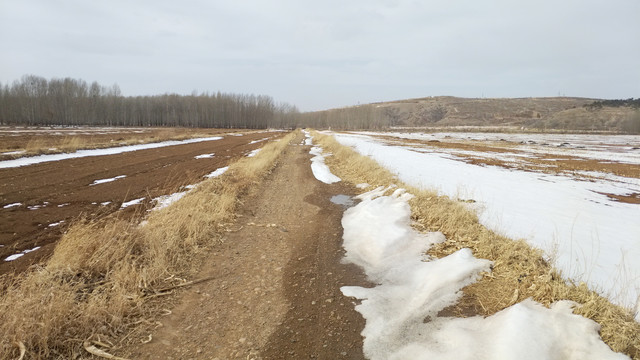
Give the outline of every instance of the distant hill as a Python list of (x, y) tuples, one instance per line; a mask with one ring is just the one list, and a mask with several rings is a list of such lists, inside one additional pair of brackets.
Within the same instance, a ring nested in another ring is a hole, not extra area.
[(380, 103), (373, 105), (383, 109), (392, 126), (489, 126), (520, 127), (542, 129), (575, 130), (623, 130), (623, 124), (634, 112), (632, 107), (606, 105), (592, 106), (592, 104), (600, 104), (604, 102), (597, 99), (562, 97), (538, 98), (462, 98), (442, 96)]
[(317, 127), (376, 129), (395, 127), (462, 127), (460, 126), (514, 128), (532, 130), (598, 131), (634, 132), (640, 134), (640, 100), (607, 100), (567, 97), (529, 98), (462, 98), (446, 96), (438, 96), (376, 103), (304, 114), (305, 119)]

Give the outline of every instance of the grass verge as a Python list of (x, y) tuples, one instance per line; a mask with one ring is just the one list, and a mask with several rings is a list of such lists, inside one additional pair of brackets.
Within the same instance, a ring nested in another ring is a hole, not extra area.
[(137, 220), (119, 218), (115, 215), (98, 221), (80, 221), (71, 227), (58, 244), (47, 264), (15, 277), (2, 279), (0, 301), (0, 359), (20, 358), (22, 350), (26, 350), (26, 359), (62, 358), (71, 359), (88, 355), (87, 350), (97, 346), (109, 352), (117, 352), (122, 345), (143, 340), (142, 331), (157, 326), (155, 320), (162, 312), (162, 303), (159, 299), (189, 282), (183, 279), (194, 273), (193, 259), (207, 248), (215, 245), (223, 227), (233, 219), (235, 209), (243, 195), (275, 166), (280, 155), (296, 133), (291, 133), (278, 141), (266, 144), (256, 156), (242, 159), (231, 165), (226, 173), (217, 178), (206, 180), (180, 200), (167, 208), (149, 213), (145, 225), (140, 225)]
[(524, 240), (513, 240), (496, 234), (480, 224), (476, 215), (462, 203), (429, 191), (417, 189), (403, 183), (372, 159), (361, 155), (352, 149), (341, 145), (333, 137), (313, 132), (314, 140), (327, 151), (334, 155), (325, 159), (332, 172), (344, 181), (353, 185), (367, 183), (373, 186), (385, 186), (395, 184), (406, 189), (416, 196), (410, 202), (415, 226), (423, 231), (441, 231), (447, 237), (447, 241), (432, 248), (428, 254), (437, 257), (443, 257), (462, 248), (470, 248), (476, 257), (488, 259), (494, 262), (493, 271), (485, 274), (480, 281), (465, 288), (458, 304), (444, 310), (441, 314), (451, 316), (489, 316), (527, 298), (531, 298), (547, 306), (557, 300), (570, 300), (578, 303), (573, 312), (598, 322), (601, 326), (601, 338), (615, 351), (625, 353), (634, 359), (640, 360), (640, 324), (635, 322), (630, 311), (613, 304), (605, 298), (590, 290), (583, 284), (574, 284), (567, 280), (545, 260), (541, 251), (530, 246)]

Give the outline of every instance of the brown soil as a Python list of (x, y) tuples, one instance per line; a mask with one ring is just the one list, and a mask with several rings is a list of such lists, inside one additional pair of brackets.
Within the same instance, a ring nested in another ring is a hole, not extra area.
[[(326, 185), (316, 180), (311, 173), (308, 146), (290, 145), (272, 174), (244, 200), (238, 219), (218, 246), (206, 256), (199, 277), (213, 277), (213, 279), (190, 287), (181, 294), (171, 315), (157, 318), (163, 325), (151, 334), (152, 341), (138, 348), (127, 350), (131, 359), (356, 359), (363, 358), (361, 333), (365, 321), (354, 309), (352, 301), (342, 295), (339, 289), (342, 285), (368, 285), (358, 268), (339, 263), (344, 253), (341, 244), (342, 229), (340, 223), (344, 208), (329, 201), (333, 195), (354, 193), (352, 189), (340, 184)], [(291, 144), (300, 144), (300, 138)]]
[[(183, 139), (195, 137), (203, 137), (234, 132), (238, 130), (221, 129), (173, 128), (153, 128), (143, 127), (139, 128), (121, 127), (76, 127), (60, 128), (38, 127), (0, 127), (0, 160), (5, 160), (32, 155), (58, 153), (74, 151), (78, 149), (92, 149), (164, 141), (172, 139)], [(5, 152), (14, 152), (14, 154), (2, 154)]]
[[(122, 202), (143, 197), (147, 200), (145, 204), (131, 207), (119, 212), (119, 216), (131, 216), (149, 206), (150, 199), (175, 192), (182, 186), (202, 181), (204, 175), (224, 166), (253, 149), (263, 146), (264, 142), (249, 144), (252, 140), (259, 140), (268, 137), (279, 138), (283, 133), (273, 133), (255, 133), (242, 136), (228, 136), (220, 140), (158, 148), (106, 156), (79, 158), (0, 170), (0, 246), (0, 274), (22, 270), (32, 264), (40, 261), (51, 253), (54, 245), (69, 224), (81, 217), (96, 218), (118, 211)], [(3, 261), (7, 256), (41, 245), (39, 250), (29, 253), (14, 261), (9, 262)], [(94, 180), (112, 178), (121, 174), (127, 177), (112, 182), (89, 186)], [(214, 158), (194, 159), (196, 155), (215, 153)], [(22, 205), (4, 209), (5, 204), (22, 203)], [(62, 224), (52, 227), (47, 226), (62, 220)]]

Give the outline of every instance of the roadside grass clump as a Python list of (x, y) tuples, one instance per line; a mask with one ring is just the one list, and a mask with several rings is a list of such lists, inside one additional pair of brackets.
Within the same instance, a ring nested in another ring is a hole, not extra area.
[(278, 157), (297, 133), (292, 132), (276, 142), (267, 143), (255, 157), (241, 159), (230, 165), (226, 173), (217, 178), (205, 180), (180, 200), (161, 210), (149, 212), (143, 224), (139, 222), (143, 214), (125, 219), (117, 213), (97, 221), (78, 220), (60, 240), (48, 262), (25, 273), (0, 279), (0, 359), (18, 359), (25, 350), (25, 359), (64, 359), (83, 358), (98, 349), (115, 354), (123, 345), (148, 341), (148, 330), (161, 325), (158, 321), (163, 311), (163, 300), (177, 289), (202, 279), (186, 281), (196, 273), (198, 255), (218, 244), (223, 230), (234, 218), (234, 213), (243, 196), (277, 164)]
[(406, 189), (415, 196), (410, 202), (414, 227), (422, 231), (440, 231), (447, 237), (446, 242), (433, 246), (429, 252), (429, 256), (443, 257), (463, 248), (470, 248), (475, 256), (493, 261), (492, 273), (484, 273), (481, 280), (463, 289), (463, 294), (458, 304), (443, 310), (442, 316), (489, 316), (527, 298), (531, 298), (547, 306), (559, 300), (570, 300), (576, 303), (574, 312), (597, 322), (601, 325), (600, 336), (614, 351), (626, 353), (634, 359), (640, 359), (640, 324), (634, 320), (630, 310), (616, 305), (588, 288), (584, 283), (576, 284), (564, 278), (560, 272), (553, 267), (540, 250), (532, 247), (523, 240), (514, 240), (500, 235), (481, 225), (475, 212), (464, 203), (445, 196), (439, 196), (434, 192), (407, 186), (374, 161), (339, 143), (331, 136), (313, 132), (314, 140), (327, 151), (334, 155), (325, 159), (332, 172), (344, 181), (354, 185), (365, 182), (373, 186), (386, 186), (393, 184)]

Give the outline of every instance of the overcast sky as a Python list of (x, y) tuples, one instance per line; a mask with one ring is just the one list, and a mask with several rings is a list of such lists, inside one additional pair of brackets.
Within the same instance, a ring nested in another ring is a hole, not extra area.
[(237, 0), (233, 1), (39, 0), (0, 0), (0, 82), (7, 84), (27, 73), (47, 77), (70, 77), (99, 82), (104, 85), (118, 84), (124, 95), (146, 95), (168, 93), (190, 94), (193, 90), (272, 95), (275, 100), (294, 104), (303, 110), (313, 110), (378, 101), (441, 95), (472, 97), (574, 96), (604, 98), (640, 97), (640, 0), (538, 0), (526, 1), (434, 0), (430, 1), (388, 0)]

